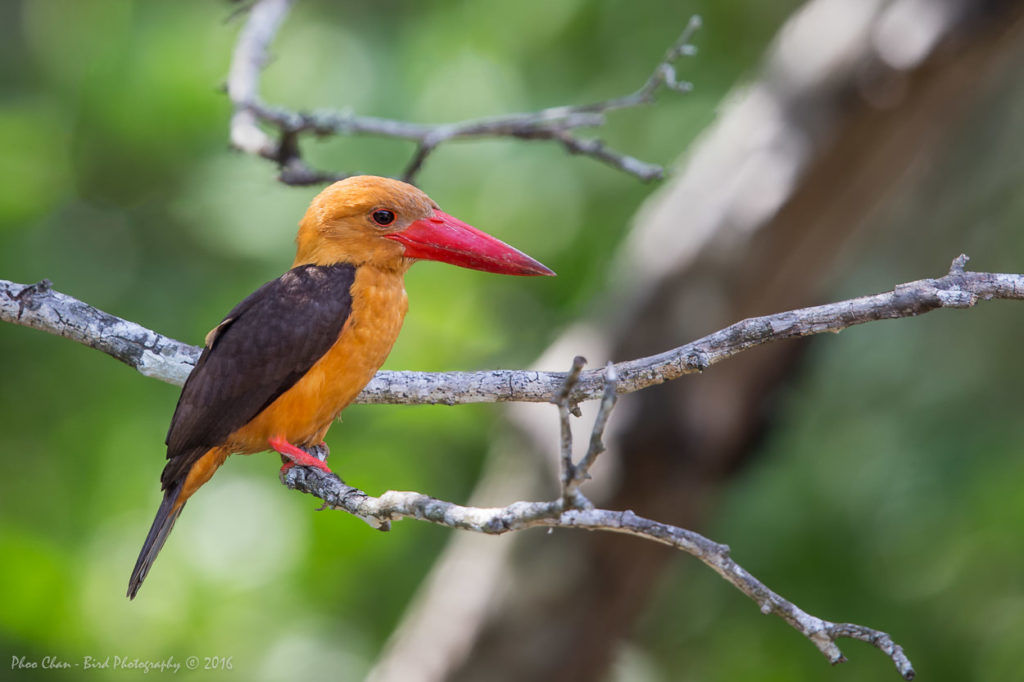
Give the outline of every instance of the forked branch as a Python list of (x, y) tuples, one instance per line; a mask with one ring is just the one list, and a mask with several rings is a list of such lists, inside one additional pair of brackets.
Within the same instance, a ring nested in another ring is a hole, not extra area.
[[(231, 124), (231, 143), (239, 150), (274, 161), (280, 168), (279, 181), (292, 185), (323, 184), (344, 178), (349, 174), (314, 169), (302, 159), (299, 143), (301, 136), (370, 135), (406, 140), (416, 143), (416, 149), (402, 174), (402, 179), (413, 182), (426, 160), (441, 144), (455, 140), (507, 137), (525, 140), (547, 140), (559, 143), (570, 153), (588, 156), (644, 180), (661, 179), (663, 168), (609, 148), (598, 139), (578, 137), (576, 130), (603, 126), (607, 112), (649, 104), (662, 89), (688, 93), (692, 86), (678, 78), (675, 65), (679, 58), (697, 53), (690, 40), (700, 25), (699, 17), (692, 17), (684, 30), (639, 89), (627, 95), (588, 104), (551, 107), (533, 112), (512, 114), (441, 124), (421, 124), (334, 111), (301, 112), (265, 104), (259, 94), (260, 75), (268, 60), (269, 47), (294, 0), (259, 0), (252, 7), (236, 44), (227, 81), (227, 91), (234, 108)], [(260, 124), (275, 130), (275, 134), (268, 133)]]

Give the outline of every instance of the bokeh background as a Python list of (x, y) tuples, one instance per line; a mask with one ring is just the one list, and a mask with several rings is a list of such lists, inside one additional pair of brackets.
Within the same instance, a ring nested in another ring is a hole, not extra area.
[[(0, 331), (0, 679), (124, 679), (129, 671), (11, 671), (11, 659), (232, 657), (232, 672), (179, 672), (180, 677), (276, 680), (319, 675), (358, 680), (368, 671), (451, 531), (408, 521), (383, 534), (339, 513), (314, 513), (315, 502), (278, 485), (276, 456), (233, 458), (190, 504), (136, 601), (123, 598), (128, 576), (158, 503), (163, 437), (179, 391), (72, 342), (5, 324)], [(733, 546), (737, 559), (776, 590), (815, 614), (892, 631), (928, 680), (1020, 679), (1018, 653), (1024, 638), (1024, 408), (1021, 304), (1003, 303), (868, 326), (815, 342), (782, 394), (759, 455), (732, 482), (702, 531)], [(175, 338), (197, 343), (236, 301), (290, 265), (295, 224), (316, 189), (280, 186), (269, 163), (229, 151), (223, 79), (240, 22), (229, 3), (192, 1), (10, 0), (0, 4), (0, 277), (24, 283), (50, 277), (57, 289)], [(262, 90), (268, 101), (432, 122), (597, 100), (636, 89), (693, 12), (704, 16), (699, 55), (681, 70), (697, 87), (692, 95), (663, 94), (655, 106), (614, 114), (602, 137), (645, 160), (671, 164), (713, 119), (726, 92), (755, 73), (769, 40), (799, 3), (750, 0), (622, 3), (581, 0), (332, 2), (304, 0), (293, 10), (276, 42)], [(557, 279), (511, 280), (428, 263), (408, 275), (411, 311), (386, 368), (433, 370), (526, 366), (567, 326), (608, 294), (605, 272), (651, 186), (545, 143), (489, 141), (446, 145), (431, 157), (418, 183), (449, 212), (520, 247), (560, 273)], [(988, 172), (919, 185), (915, 199), (938, 197), (929, 216), (891, 206), (891, 231), (875, 232), (838, 277), (831, 297), (859, 295), (943, 271), (951, 257), (966, 250), (978, 269), (1024, 272), (1022, 98), (1019, 87), (942, 158), (954, 172), (986, 157)], [(620, 651), (608, 677), (623, 680), (896, 680), (887, 660), (862, 644), (844, 646), (853, 662), (832, 670), (805, 640), (688, 558), (680, 556), (651, 608)], [(468, 499), (488, 445), (504, 433), (500, 407), (355, 407), (329, 435), (334, 469), (365, 490), (414, 489), (457, 502)], [(320, 167), (398, 174), (412, 149), (407, 143), (363, 137), (306, 143), (306, 154)]]

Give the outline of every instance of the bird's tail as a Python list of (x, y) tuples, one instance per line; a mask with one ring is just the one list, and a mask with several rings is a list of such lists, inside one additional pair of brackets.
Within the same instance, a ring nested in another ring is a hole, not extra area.
[(134, 599), (158, 554), (162, 548), (184, 506), (184, 500), (177, 502), (185, 481), (179, 481), (164, 491), (164, 497), (139, 555), (130, 579), (127, 595), (129, 599)]
[(209, 480), (217, 469), (223, 464), (229, 453), (223, 446), (207, 449), (199, 449), (171, 459), (165, 467), (160, 480), (164, 488), (164, 497), (143, 546), (131, 576), (127, 595), (129, 599), (134, 599), (158, 554), (163, 546), (186, 502), (196, 490)]

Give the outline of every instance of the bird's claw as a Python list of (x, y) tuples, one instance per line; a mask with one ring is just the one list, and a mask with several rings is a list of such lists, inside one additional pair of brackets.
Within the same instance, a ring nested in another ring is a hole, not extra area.
[(314, 455), (290, 443), (282, 437), (273, 437), (268, 440), (269, 445), (275, 450), (290, 461), (285, 462), (281, 469), (281, 474), (296, 465), (318, 468), (328, 473), (333, 473), (324, 461), (329, 451), (326, 445), (322, 443), (313, 447)]

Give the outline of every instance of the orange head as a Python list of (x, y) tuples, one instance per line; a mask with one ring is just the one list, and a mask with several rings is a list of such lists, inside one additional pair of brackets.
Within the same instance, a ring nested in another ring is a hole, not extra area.
[(445, 213), (421, 190), (404, 182), (375, 176), (356, 176), (332, 184), (315, 197), (300, 224), (295, 265), (306, 264), (327, 265), (341, 263), (372, 266), (389, 271), (403, 272), (415, 261), (421, 259), (441, 261), (473, 269), (516, 275), (554, 275), (552, 271), (525, 254)]

